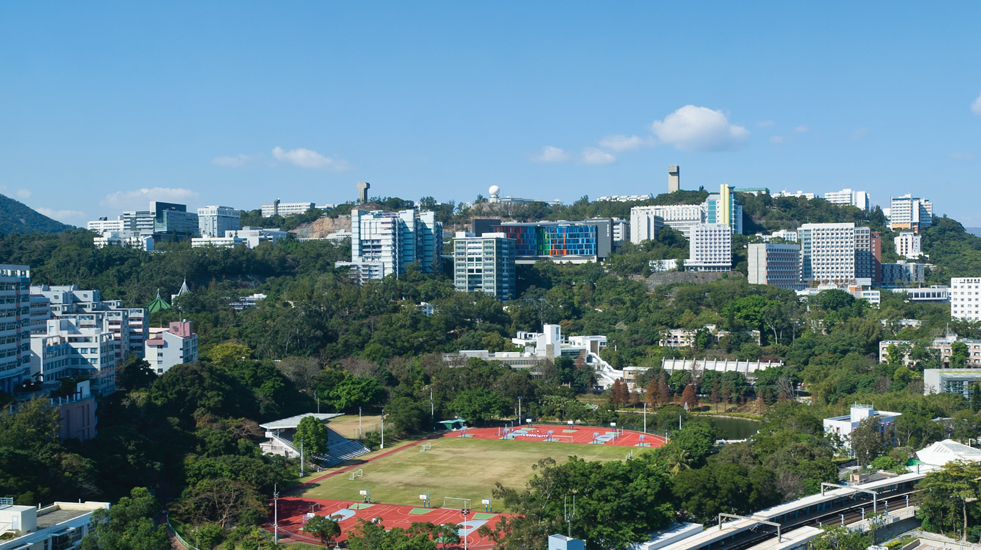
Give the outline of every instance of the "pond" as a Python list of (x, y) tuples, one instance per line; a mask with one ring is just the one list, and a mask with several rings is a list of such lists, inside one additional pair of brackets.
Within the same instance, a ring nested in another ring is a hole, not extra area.
[(760, 423), (754, 420), (739, 418), (734, 418), (712, 417), (711, 419), (717, 430), (719, 439), (746, 439), (757, 433)]

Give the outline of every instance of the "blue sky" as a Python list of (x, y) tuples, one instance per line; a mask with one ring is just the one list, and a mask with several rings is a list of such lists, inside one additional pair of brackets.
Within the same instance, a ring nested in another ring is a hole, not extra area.
[(869, 191), (875, 204), (908, 192), (934, 201), (935, 211), (981, 227), (981, 39), (979, 2), (905, 3), (677, 2), (673, 3), (417, 2), (366, 3), (316, 2), (0, 2), (0, 191), (73, 225), (145, 206), (152, 199), (253, 209), (273, 199), (335, 203), (354, 198), (356, 181), (370, 181), (372, 195), (468, 201), (497, 184), (504, 194), (569, 202), (584, 196), (665, 192), (668, 164), (681, 164), (682, 188), (716, 188), (719, 184), (822, 193), (847, 187)]

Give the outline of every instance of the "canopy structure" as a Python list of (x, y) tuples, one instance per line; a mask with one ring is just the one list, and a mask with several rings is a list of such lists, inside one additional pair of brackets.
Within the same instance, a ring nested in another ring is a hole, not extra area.
[(455, 419), (451, 420), (438, 421), (438, 423), (443, 425), (448, 429), (459, 429), (464, 427), (466, 423), (466, 419)]
[(171, 308), (171, 306), (161, 298), (158, 289), (156, 298), (147, 306), (147, 311), (151, 314), (161, 311), (163, 311)]

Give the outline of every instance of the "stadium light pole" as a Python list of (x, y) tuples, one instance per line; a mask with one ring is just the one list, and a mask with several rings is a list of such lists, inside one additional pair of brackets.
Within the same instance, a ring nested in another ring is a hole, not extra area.
[(278, 544), (278, 495), (279, 497), (278, 488), (278, 484), (274, 484), (274, 542)]
[(646, 435), (647, 422), (646, 418), (647, 412), (647, 405), (645, 400), (644, 405), (644, 432)]
[(519, 402), (518, 421), (519, 425), (522, 425), (521, 404), (522, 397), (520, 395), (518, 398)]
[(384, 408), (382, 408), (381, 421), (381, 441), (380, 448), (384, 450)]
[(359, 405), (359, 436), (362, 440), (363, 439), (362, 420), (362, 409)]

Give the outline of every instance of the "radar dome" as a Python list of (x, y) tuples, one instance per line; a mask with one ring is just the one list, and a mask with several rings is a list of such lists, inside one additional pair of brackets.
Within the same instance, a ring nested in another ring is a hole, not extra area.
[(499, 194), (500, 189), (498, 185), (494, 185), (489, 188), (489, 193), (491, 196), (495, 196)]

